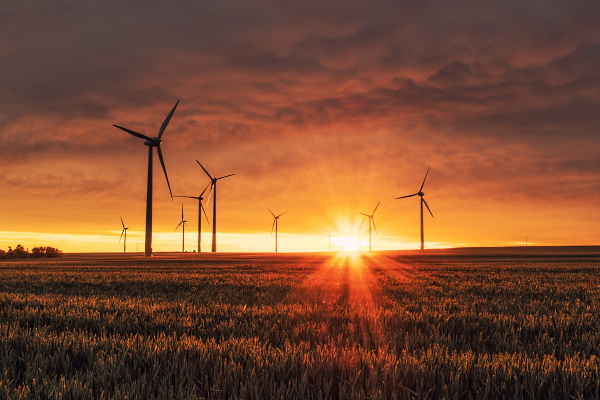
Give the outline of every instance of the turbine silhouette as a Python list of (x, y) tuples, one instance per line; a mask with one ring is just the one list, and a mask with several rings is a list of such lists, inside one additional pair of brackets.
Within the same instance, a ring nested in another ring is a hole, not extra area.
[[(371, 225), (374, 227), (376, 234), (377, 232), (376, 226), (374, 220), (374, 215), (380, 203), (379, 201), (372, 213), (371, 215), (360, 212), (358, 213), (364, 215), (363, 221), (364, 223), (365, 218), (369, 218), (369, 251), (373, 250), (372, 249), (371, 227)], [(361, 225), (362, 227), (362, 223), (361, 221)]]
[(156, 147), (159, 159), (164, 173), (171, 197), (173, 198), (171, 189), (166, 170), (160, 146), (162, 142), (161, 138), (179, 102), (179, 99), (164, 121), (160, 129), (157, 137), (151, 137), (117, 125), (112, 125), (134, 136), (145, 140), (144, 145), (148, 146), (148, 167), (147, 190), (146, 215), (145, 251), (145, 257), (152, 257), (152, 184), (153, 162), (153, 148)]
[(363, 217), (363, 220), (359, 226), (358, 225), (359, 233), (359, 252), (362, 252), (362, 230), (364, 219)]
[(125, 238), (124, 239), (124, 253), (126, 253), (126, 236), (127, 230), (130, 228), (126, 227), (125, 226), (122, 217), (120, 217), (122, 224), (122, 231), (121, 236), (119, 242), (120, 244), (121, 239)]
[(209, 183), (199, 196), (173, 196), (176, 197), (181, 197), (194, 199), (198, 200), (198, 248), (197, 250), (199, 254), (201, 251), (201, 220), (202, 222), (201, 216), (203, 212), (204, 214), (208, 224), (210, 225), (205, 209), (202, 203), (203, 197), (204, 194), (210, 185), (210, 183)]
[(279, 217), (280, 217), (287, 212), (287, 211), (276, 216), (271, 210), (267, 208), (270, 212), (274, 218), (271, 234), (273, 233), (273, 229), (275, 229), (275, 251), (277, 254), (278, 250), (278, 221)]
[(208, 201), (210, 201), (210, 196), (212, 192), (213, 196), (213, 219), (212, 242), (212, 247), (211, 251), (216, 253), (217, 249), (216, 242), (216, 218), (217, 212), (216, 214), (217, 207), (216, 209), (217, 191), (217, 181), (221, 179), (235, 175), (236, 174), (231, 174), (217, 178), (213, 178), (197, 159), (197, 162), (211, 180), (209, 196)]
[(423, 203), (433, 218), (434, 217), (432, 212), (424, 198), (423, 188), (429, 171), (430, 167), (429, 167), (426, 173), (425, 177), (419, 190), (417, 193), (405, 196), (397, 197), (396, 199), (406, 198), (416, 196), (420, 196), (420, 233), (421, 245), (420, 249), (424, 251), (424, 233), (423, 210)]
[(182, 232), (183, 230), (182, 237), (182, 252), (184, 252), (185, 236), (185, 227), (187, 222), (188, 221), (184, 220), (184, 215), (183, 204), (182, 206), (181, 221), (177, 226), (174, 231), (175, 231), (180, 227), (178, 226), (182, 226)]

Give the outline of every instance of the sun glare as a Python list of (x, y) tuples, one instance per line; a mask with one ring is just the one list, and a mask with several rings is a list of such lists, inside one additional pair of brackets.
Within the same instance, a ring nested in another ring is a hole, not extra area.
[(336, 246), (338, 251), (357, 251), (360, 245), (360, 241), (356, 237), (352, 236), (345, 236), (343, 237), (333, 237), (332, 240), (333, 244)]

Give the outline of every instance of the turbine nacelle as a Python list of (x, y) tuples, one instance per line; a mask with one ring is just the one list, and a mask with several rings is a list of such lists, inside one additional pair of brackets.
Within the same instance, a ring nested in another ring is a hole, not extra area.
[(152, 137), (154, 138), (150, 138), (144, 142), (144, 146), (145, 145), (149, 147), (159, 147), (162, 142), (160, 138), (158, 137)]

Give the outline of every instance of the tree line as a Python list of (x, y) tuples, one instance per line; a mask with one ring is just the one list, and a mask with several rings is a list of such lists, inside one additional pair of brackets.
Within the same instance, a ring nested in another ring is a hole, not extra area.
[(39, 258), (44, 257), (53, 258), (60, 257), (64, 254), (62, 251), (56, 248), (47, 246), (34, 247), (30, 252), (29, 249), (25, 249), (22, 245), (19, 244), (13, 249), (9, 246), (7, 251), (0, 249), (0, 259), (21, 258)]

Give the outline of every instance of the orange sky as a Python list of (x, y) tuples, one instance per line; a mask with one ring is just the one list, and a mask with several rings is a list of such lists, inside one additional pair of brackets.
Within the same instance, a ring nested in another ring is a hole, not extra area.
[[(0, 7), (4, 19), (0, 25), (0, 142), (0, 249), (21, 243), (27, 247), (53, 245), (67, 251), (119, 251), (120, 215), (130, 228), (130, 249), (143, 248), (147, 151), (143, 141), (111, 126), (117, 124), (154, 137), (177, 99), (180, 103), (164, 135), (162, 148), (174, 195), (197, 195), (209, 182), (195, 159), (216, 175), (236, 174), (219, 183), (219, 249), (223, 251), (272, 251), (270, 209), (280, 214), (280, 250), (285, 251), (327, 250), (329, 230), (335, 237), (358, 236), (359, 212), (370, 213), (381, 200), (375, 219), (379, 235), (373, 238), (374, 249), (418, 248), (419, 237), (419, 199), (394, 199), (417, 191), (428, 167), (432, 166), (423, 192), (436, 218), (425, 215), (426, 240), (432, 246), (504, 246), (524, 243), (547, 245), (599, 245), (600, 143), (600, 5), (590, 1), (533, 1), (529, 2), (469, 1), (446, 2), (324, 1), (285, 5), (269, 2), (232, 0), (219, 2), (5, 2)], [(197, 211), (195, 199), (171, 199), (155, 158), (154, 201), (155, 251), (179, 251), (181, 232), (174, 232), (184, 203), (188, 226), (186, 248), (194, 249)], [(205, 223), (205, 250), (209, 250), (209, 228)]]

